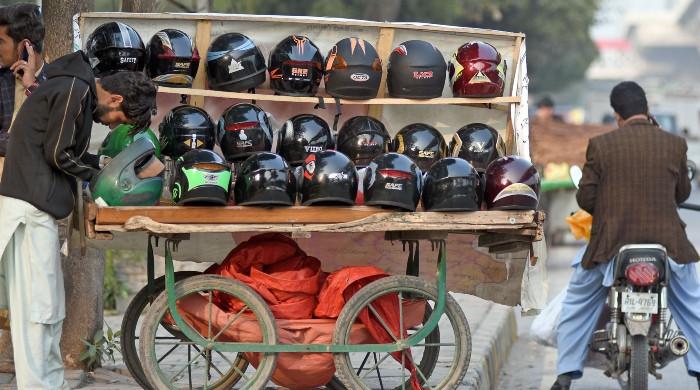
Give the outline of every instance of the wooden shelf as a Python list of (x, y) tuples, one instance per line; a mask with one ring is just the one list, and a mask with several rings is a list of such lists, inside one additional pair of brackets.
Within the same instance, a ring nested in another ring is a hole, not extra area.
[(441, 231), (459, 233), (507, 233), (513, 235), (528, 236), (531, 241), (540, 236), (544, 217), (541, 213), (533, 211), (420, 212), (399, 212), (365, 206), (343, 207), (293, 207), (267, 208), (232, 206), (224, 207), (187, 207), (167, 206), (145, 207), (97, 207), (90, 205), (95, 208), (88, 215), (94, 215), (95, 232), (113, 232), (146, 231), (159, 234), (272, 231), (283, 232), (374, 232), (397, 231)]
[[(366, 100), (354, 100), (340, 99), (341, 104), (370, 105), (457, 105), (520, 104), (521, 98), (517, 96), (513, 97), (479, 98), (445, 98), (423, 99), (385, 98), (378, 98)], [(304, 97), (263, 94), (256, 94), (218, 91), (202, 89), (188, 88), (159, 87), (158, 91), (164, 93), (184, 95), (249, 100), (301, 103), (319, 103), (319, 97)], [(322, 97), (325, 103), (329, 105), (335, 104), (335, 99), (331, 97)]]

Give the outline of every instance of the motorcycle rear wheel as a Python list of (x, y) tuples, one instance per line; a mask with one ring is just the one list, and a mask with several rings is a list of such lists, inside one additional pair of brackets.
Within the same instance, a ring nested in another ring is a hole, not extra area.
[(629, 375), (629, 390), (648, 390), (649, 348), (647, 337), (642, 335), (632, 336), (631, 349), (630, 366), (628, 371)]

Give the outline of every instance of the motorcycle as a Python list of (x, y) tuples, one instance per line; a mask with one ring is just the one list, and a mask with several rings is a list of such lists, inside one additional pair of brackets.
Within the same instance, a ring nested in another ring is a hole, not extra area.
[[(659, 244), (640, 244), (624, 245), (614, 259), (614, 281), (608, 292), (607, 309), (609, 317), (602, 327), (595, 331), (589, 346), (591, 351), (603, 354), (605, 359), (605, 375), (617, 379), (622, 389), (644, 390), (648, 388), (648, 373), (661, 380), (662, 374), (657, 372), (674, 360), (686, 355), (689, 350), (689, 342), (680, 330), (675, 329), (668, 307), (668, 295), (670, 271), (666, 249)], [(582, 174), (579, 167), (572, 167), (570, 174), (577, 187)], [(682, 204), (678, 207), (700, 211), (700, 206), (686, 204)], [(689, 168), (689, 176), (694, 176), (695, 170)]]
[(609, 377), (617, 379), (623, 389), (644, 390), (648, 389), (648, 373), (661, 380), (662, 376), (658, 371), (674, 360), (685, 355), (689, 350), (689, 342), (682, 333), (671, 326), (672, 321), (667, 302), (670, 272), (666, 250), (663, 246), (656, 244), (635, 244), (623, 246), (614, 260), (614, 283), (610, 288), (608, 298), (609, 318), (604, 328), (595, 331), (590, 346), (591, 350), (605, 355), (607, 368), (604, 373)]

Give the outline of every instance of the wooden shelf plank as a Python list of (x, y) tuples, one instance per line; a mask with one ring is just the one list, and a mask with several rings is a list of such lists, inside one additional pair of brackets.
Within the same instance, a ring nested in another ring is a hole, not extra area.
[(357, 232), (380, 231), (430, 231), (475, 232), (500, 231), (530, 236), (534, 236), (539, 228), (535, 211), (512, 212), (494, 211), (485, 211), (450, 213), (434, 212), (395, 212), (377, 208), (361, 206), (349, 207), (297, 207), (266, 209), (262, 208), (233, 206), (216, 208), (164, 206), (157, 207), (112, 207), (96, 208), (95, 231), (148, 231), (159, 233), (232, 232), (255, 231), (305, 232)]
[(482, 36), (486, 38), (506, 38), (525, 37), (525, 33), (510, 32), (495, 30), (423, 23), (399, 22), (380, 22), (339, 18), (300, 16), (268, 15), (233, 14), (196, 13), (136, 13), (114, 12), (82, 12), (80, 18), (106, 18), (112, 20), (126, 19), (175, 20), (195, 20), (228, 21), (271, 22), (278, 22), (304, 24), (321, 24), (347, 26), (358, 26), (382, 28), (387, 27), (399, 29), (454, 33), (475, 36)]
[(286, 207), (269, 208), (236, 206), (220, 207), (191, 207), (169, 206), (157, 206), (153, 207), (105, 207), (97, 208), (96, 223), (102, 225), (124, 224), (129, 218), (136, 216), (145, 216), (158, 223), (192, 224), (246, 224), (263, 223), (267, 224), (318, 223), (341, 223), (364, 218), (385, 211), (377, 208), (363, 207)]
[[(445, 98), (423, 99), (385, 98), (378, 98), (366, 100), (354, 100), (340, 99), (342, 104), (371, 105), (434, 105), (457, 104), (461, 105), (470, 104), (520, 104), (521, 97), (516, 96), (514, 97), (478, 98)], [(235, 92), (228, 92), (202, 89), (161, 87), (157, 88), (159, 92), (182, 95), (227, 98), (233, 99), (301, 103), (318, 103), (319, 98), (315, 97), (306, 97), (260, 94), (255, 94)], [(335, 104), (335, 99), (330, 97), (321, 97), (326, 104)]]

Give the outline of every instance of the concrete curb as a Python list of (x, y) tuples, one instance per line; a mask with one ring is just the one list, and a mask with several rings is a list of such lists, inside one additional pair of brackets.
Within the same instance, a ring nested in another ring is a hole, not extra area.
[(507, 363), (510, 350), (517, 339), (517, 324), (513, 308), (511, 307), (488, 302), (488, 309), (483, 318), (472, 331), (472, 351), (470, 365), (466, 375), (459, 389), (488, 390), (496, 390), (498, 385), (500, 372), (503, 366)]

